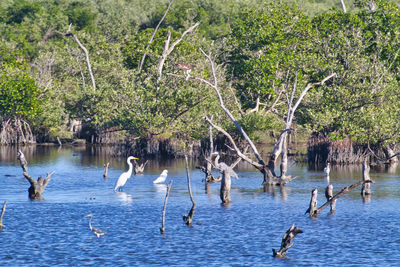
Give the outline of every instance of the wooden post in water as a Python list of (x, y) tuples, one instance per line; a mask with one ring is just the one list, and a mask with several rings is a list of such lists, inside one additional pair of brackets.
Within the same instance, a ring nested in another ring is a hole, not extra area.
[[(333, 196), (333, 186), (334, 185), (330, 184), (326, 187), (325, 191), (325, 195), (328, 202)], [(336, 202), (336, 200), (332, 200), (334, 201), (331, 201), (330, 206), (330, 213), (333, 214), (335, 210)]]
[(106, 178), (108, 177), (108, 173), (109, 163), (108, 161), (107, 164), (104, 164), (104, 172), (103, 177)]
[(275, 257), (284, 258), (286, 253), (287, 253), (288, 249), (294, 245), (294, 243), (292, 242), (296, 235), (300, 233), (303, 233), (303, 231), (297, 227), (294, 226), (294, 223), (287, 231), (284, 235), (281, 242), (281, 246), (279, 251), (277, 251), (274, 249), (272, 249), (273, 253), (273, 257)]
[(6, 208), (6, 200), (3, 205), (2, 211), (0, 217), (0, 230), (4, 229), (5, 226), (3, 225), (2, 220), (3, 222), (3, 218)]
[(171, 187), (172, 187), (172, 184), (173, 180), (171, 180), (167, 187), (167, 190), (165, 198), (164, 205), (162, 213), (162, 227), (160, 229), (161, 234), (165, 234), (165, 216), (167, 203)]
[(311, 193), (312, 196), (310, 202), (308, 210), (307, 209), (306, 214), (309, 213), (310, 215), (310, 217), (316, 217), (317, 215), (317, 200), (318, 190), (315, 188), (314, 188)]

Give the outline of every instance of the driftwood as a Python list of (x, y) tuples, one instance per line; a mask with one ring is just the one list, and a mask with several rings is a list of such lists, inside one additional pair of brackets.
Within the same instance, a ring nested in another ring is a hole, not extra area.
[(106, 178), (108, 177), (108, 172), (109, 164), (111, 163), (107, 162), (107, 164), (104, 164), (104, 172), (103, 177)]
[(148, 161), (149, 160), (147, 160), (143, 163), (139, 165), (135, 159), (134, 161), (134, 170), (135, 174), (143, 174), (145, 166), (147, 165)]
[(0, 217), (0, 230), (4, 229), (5, 227), (3, 224), (3, 218), (6, 208), (6, 200), (3, 205), (2, 211)]
[(41, 176), (36, 180), (29, 176), (28, 171), (27, 162), (23, 153), (20, 149), (18, 152), (18, 159), (24, 172), (24, 177), (29, 181), (31, 185), (28, 190), (28, 195), (30, 199), (41, 200), (43, 200), (43, 197), (41, 195), (44, 191), (51, 178), (52, 174), (56, 171), (53, 171), (49, 174), (48, 172), (46, 179)]
[(289, 248), (293, 246), (294, 245), (293, 240), (296, 236), (297, 234), (302, 233), (303, 233), (303, 231), (297, 227), (294, 226), (294, 223), (287, 231), (284, 235), (282, 239), (281, 246), (279, 251), (277, 251), (274, 249), (272, 249), (274, 258), (275, 257), (284, 258)]
[(160, 229), (161, 234), (165, 234), (165, 216), (167, 203), (171, 187), (172, 187), (172, 184), (173, 180), (171, 180), (167, 187), (167, 190), (165, 198), (164, 205), (162, 213), (162, 227)]
[[(211, 119), (206, 116), (205, 120), (213, 127), (224, 134), (228, 139), (237, 155), (257, 169), (263, 174), (264, 178), (263, 184), (278, 185), (284, 185), (295, 179), (296, 177), (286, 176), (287, 164), (287, 147), (286, 145), (288, 132), (292, 130), (291, 127), (294, 117), (294, 113), (309, 90), (315, 86), (323, 85), (328, 80), (337, 75), (334, 73), (324, 78), (321, 82), (313, 83), (309, 83), (302, 91), (293, 105), (296, 87), (294, 84), (290, 99), (287, 95), (288, 109), (288, 114), (285, 128), (278, 139), (274, 146), (273, 152), (269, 160), (268, 164), (265, 163), (253, 142), (233, 115), (228, 108), (226, 108), (222, 97), (218, 87), (218, 83), (214, 63), (210, 56), (201, 50), (203, 54), (209, 61), (213, 79), (213, 83), (202, 78), (196, 77), (191, 78), (201, 82), (213, 88), (217, 95), (220, 103), (220, 106), (235, 126), (252, 150), (257, 162), (248, 157), (239, 149), (231, 135), (221, 127), (213, 123)], [(277, 176), (275, 173), (275, 165), (279, 156), (284, 149), (281, 168), (281, 175)]]
[(192, 204), (192, 207), (189, 212), (187, 216), (186, 215), (186, 214), (183, 215), (183, 219), (188, 226), (191, 226), (193, 221), (193, 217), (195, 210), (196, 204), (193, 197), (191, 189), (190, 177), (188, 163), (187, 155), (185, 155), (186, 170), (188, 186), (188, 190)]
[(320, 213), (329, 205), (343, 195), (353, 189), (362, 184), (369, 183), (375, 183), (373, 182), (375, 181), (371, 180), (365, 181), (361, 180), (356, 183), (345, 187), (338, 193), (332, 197), (325, 203), (320, 207), (316, 209), (315, 210), (314, 203), (312, 207), (311, 202), (313, 202), (313, 198), (315, 198), (315, 207), (316, 205), (316, 197), (317, 193), (315, 193), (315, 197), (313, 192), (317, 189), (313, 189), (312, 194), (312, 198), (310, 202), (310, 206), (306, 213), (310, 213), (310, 217), (314, 217), (315, 218)]

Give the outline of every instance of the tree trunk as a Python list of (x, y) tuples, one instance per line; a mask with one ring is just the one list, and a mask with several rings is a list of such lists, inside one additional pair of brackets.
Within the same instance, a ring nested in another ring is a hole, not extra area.
[(230, 198), (231, 182), (231, 178), (228, 170), (226, 168), (222, 173), (222, 177), (220, 191), (220, 197), (222, 201), (222, 204), (229, 204), (231, 200)]
[(310, 214), (310, 217), (317, 217), (317, 200), (318, 190), (315, 188), (314, 188), (311, 193), (312, 197), (310, 202), (308, 210), (305, 212)]
[(369, 163), (367, 158), (366, 158), (363, 163), (363, 169), (362, 167), (363, 176), (363, 180), (364, 182), (362, 186), (361, 193), (362, 196), (370, 195), (371, 193), (371, 189), (370, 182), (367, 181), (371, 181), (369, 173), (370, 172), (370, 168)]
[[(333, 196), (333, 185), (331, 184), (327, 186), (325, 190), (325, 194), (327, 201), (331, 200)], [(333, 214), (335, 210), (336, 202), (336, 200), (332, 200), (334, 201), (331, 201), (330, 206), (330, 213)]]

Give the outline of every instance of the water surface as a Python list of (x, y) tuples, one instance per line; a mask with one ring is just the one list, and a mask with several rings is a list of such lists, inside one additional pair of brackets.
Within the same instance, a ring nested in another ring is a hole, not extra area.
[[(194, 168), (197, 162), (191, 162), (190, 172), (194, 198), (197, 204), (193, 227), (186, 227), (181, 216), (190, 210), (191, 204), (187, 189), (186, 173), (183, 160), (151, 160), (147, 166), (144, 174), (132, 177), (120, 193), (113, 192), (113, 187), (119, 175), (128, 168), (124, 158), (109, 158), (104, 148), (75, 148), (33, 147), (23, 148), (29, 165), (29, 174), (35, 178), (55, 170), (54, 174), (43, 195), (45, 201), (29, 201), (27, 190), (30, 184), (24, 179), (13, 148), (0, 147), (0, 205), (7, 199), (7, 207), (3, 222), (6, 228), (0, 232), (0, 266), (84, 266), (88, 265), (113, 266), (173, 265), (178, 266), (323, 266), (398, 266), (400, 262), (400, 235), (399, 231), (400, 215), (399, 169), (371, 171), (371, 176), (376, 182), (372, 187), (373, 194), (368, 202), (360, 197), (360, 187), (338, 199), (335, 214), (329, 216), (327, 208), (314, 220), (304, 214), (308, 207), (312, 188), (319, 189), (319, 206), (325, 202), (324, 189), (327, 183), (321, 170), (308, 170), (307, 165), (293, 164), (289, 173), (299, 177), (282, 189), (278, 187), (269, 192), (264, 192), (261, 174), (246, 164), (241, 164), (237, 170), (240, 180), (232, 180), (231, 203), (229, 207), (220, 206), (219, 184), (212, 184), (206, 192), (203, 180), (203, 173)], [(330, 179), (336, 193), (342, 188), (358, 181), (361, 177), (361, 167), (341, 168), (333, 166)], [(279, 249), (283, 234), (294, 223), (305, 232), (294, 239), (295, 245), (288, 251), (286, 260), (272, 258), (272, 248)], [(151, 182), (164, 170), (169, 169), (168, 181), (174, 179), (166, 211), (165, 235), (160, 235), (161, 217), (167, 185), (155, 185)], [(103, 238), (97, 238), (88, 228), (88, 213), (94, 214), (93, 225), (107, 232)], [(103, 179), (103, 164), (110, 160), (109, 178)]]

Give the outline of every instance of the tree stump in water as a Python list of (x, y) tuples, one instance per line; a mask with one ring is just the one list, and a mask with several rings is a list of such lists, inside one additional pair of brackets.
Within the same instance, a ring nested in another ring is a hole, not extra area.
[(306, 214), (309, 213), (310, 215), (310, 217), (316, 217), (317, 215), (317, 200), (318, 190), (315, 188), (314, 188), (311, 193), (312, 197), (310, 202), (308, 210), (307, 209)]
[(224, 169), (222, 172), (221, 186), (220, 189), (220, 196), (222, 203), (222, 204), (226, 204), (230, 203), (231, 199), (230, 200), (231, 181), (231, 177), (228, 169)]
[(277, 251), (274, 249), (272, 249), (274, 258), (275, 257), (284, 258), (289, 248), (293, 246), (294, 243), (292, 242), (296, 235), (300, 233), (303, 233), (303, 231), (297, 227), (294, 226), (294, 223), (287, 231), (284, 235), (282, 239), (281, 246), (279, 251)]
[[(325, 190), (325, 194), (327, 201), (331, 200), (333, 197), (333, 185), (331, 184), (327, 186)], [(331, 201), (330, 206), (330, 213), (333, 214), (335, 210), (336, 202), (336, 200), (332, 200), (334, 201)]]
[(29, 181), (31, 186), (29, 187), (28, 191), (28, 195), (30, 199), (41, 200), (43, 200), (43, 197), (41, 195), (44, 191), (48, 183), (49, 182), (54, 171), (49, 174), (48, 173), (46, 179), (41, 176), (36, 180), (29, 176), (28, 171), (27, 162), (23, 153), (20, 149), (18, 152), (18, 159), (24, 172), (24, 177)]
[(6, 200), (3, 205), (2, 211), (0, 217), (0, 230), (4, 229), (5, 226), (3, 225), (2, 220), (3, 222), (3, 217), (5, 212), (6, 206)]
[(104, 172), (103, 177), (106, 178), (108, 177), (108, 173), (109, 163), (108, 161), (107, 164), (104, 164)]
[(371, 181), (369, 173), (370, 171), (370, 167), (367, 159), (366, 158), (363, 162), (363, 166), (362, 170), (363, 174), (363, 180), (364, 182), (362, 186), (361, 193), (362, 196), (370, 195), (371, 193), (371, 187), (370, 185), (371, 183), (367, 181)]

